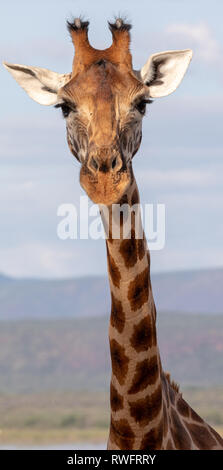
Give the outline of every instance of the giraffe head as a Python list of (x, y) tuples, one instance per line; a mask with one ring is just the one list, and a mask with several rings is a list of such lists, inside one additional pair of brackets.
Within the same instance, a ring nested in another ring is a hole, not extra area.
[(118, 202), (131, 184), (132, 180), (132, 159), (140, 145), (142, 133), (141, 127), (147, 104), (154, 98), (168, 95), (174, 91), (180, 83), (186, 71), (192, 56), (192, 50), (169, 51), (153, 54), (139, 72), (133, 70), (130, 49), (130, 30), (131, 26), (118, 17), (114, 24), (108, 23), (113, 39), (112, 45), (104, 50), (97, 50), (90, 45), (88, 38), (88, 22), (83, 22), (78, 18), (67, 24), (75, 49), (72, 71), (70, 74), (59, 74), (42, 68), (15, 64), (3, 63), (16, 80), (33, 99), (42, 105), (54, 105), (61, 108), (66, 122), (68, 146), (81, 165), (80, 176), (80, 183), (92, 200), (96, 203), (109, 205)]

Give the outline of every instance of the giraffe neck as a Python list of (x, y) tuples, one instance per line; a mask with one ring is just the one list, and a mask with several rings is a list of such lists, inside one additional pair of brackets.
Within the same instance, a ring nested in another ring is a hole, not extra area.
[[(107, 245), (108, 270), (112, 303), (109, 332), (112, 371), (110, 391), (111, 417), (108, 449), (134, 450), (181, 449), (223, 449), (223, 440), (209, 425), (205, 423), (183, 399), (176, 385), (162, 369), (156, 335), (156, 311), (152, 293), (150, 278), (150, 260), (145, 237), (137, 239), (135, 231), (137, 224), (139, 233), (143, 234), (141, 218), (130, 215), (130, 238), (126, 238), (126, 233), (125, 229), (128, 219), (122, 218), (121, 237), (113, 237), (112, 229), (110, 221), (114, 222), (121, 215), (115, 211), (111, 214), (111, 208), (107, 209), (107, 221), (102, 209), (102, 219), (108, 236)], [(119, 203), (122, 207), (127, 202), (130, 207), (140, 202), (136, 183), (133, 177), (132, 185)]]
[[(112, 302), (109, 333), (110, 348), (112, 369), (110, 392), (111, 416), (110, 432), (108, 448), (113, 449), (136, 449), (145, 448), (145, 441), (150, 441), (153, 447), (155, 440), (159, 449), (162, 445), (163, 431), (163, 415), (161, 377), (161, 366), (156, 336), (156, 312), (151, 288), (149, 255), (145, 238), (142, 231), (141, 217), (137, 217), (137, 225), (135, 216), (131, 215), (131, 238), (127, 239), (123, 237), (127, 221), (123, 221), (120, 239), (111, 238), (111, 223), (109, 227), (109, 234), (107, 246), (108, 270)], [(128, 203), (130, 207), (140, 202), (135, 180), (119, 205)], [(143, 237), (137, 240), (135, 234), (136, 224)], [(114, 211), (112, 220), (118, 215)]]

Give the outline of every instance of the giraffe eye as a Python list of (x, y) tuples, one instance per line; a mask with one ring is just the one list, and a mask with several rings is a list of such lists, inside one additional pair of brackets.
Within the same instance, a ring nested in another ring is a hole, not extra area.
[(136, 104), (136, 108), (142, 115), (145, 114), (146, 109), (146, 105), (148, 102), (148, 100), (144, 100), (144, 99), (140, 101)]
[(146, 110), (146, 106), (149, 102), (149, 104), (152, 103), (152, 100), (147, 98), (147, 99), (145, 98), (143, 99), (142, 99), (135, 104), (135, 108), (140, 112), (140, 114), (144, 115)]
[(75, 111), (75, 105), (72, 105), (72, 106), (65, 102), (64, 103), (60, 103), (55, 106), (55, 108), (61, 108), (62, 112), (64, 118), (67, 118), (69, 115), (71, 111)]
[(71, 108), (66, 104), (62, 104), (61, 107), (61, 108), (63, 115), (65, 118), (68, 117), (69, 113), (71, 112)]

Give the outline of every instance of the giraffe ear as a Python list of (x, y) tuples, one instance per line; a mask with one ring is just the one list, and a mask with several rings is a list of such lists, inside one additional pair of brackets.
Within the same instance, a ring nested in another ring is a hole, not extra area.
[(151, 97), (153, 98), (162, 97), (171, 94), (178, 87), (182, 80), (192, 58), (192, 49), (187, 49), (185, 50), (167, 51), (151, 55), (147, 62), (142, 68), (140, 72), (140, 78), (149, 88)]
[(44, 68), (35, 67), (16, 64), (10, 64), (3, 61), (3, 64), (17, 82), (27, 93), (32, 99), (40, 104), (45, 105), (53, 105), (57, 103), (58, 99), (57, 94), (58, 90), (68, 82), (71, 78), (71, 74), (59, 74)]

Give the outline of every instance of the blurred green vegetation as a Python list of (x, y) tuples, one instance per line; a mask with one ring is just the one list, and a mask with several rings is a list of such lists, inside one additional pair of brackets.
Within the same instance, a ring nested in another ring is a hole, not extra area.
[[(91, 318), (39, 320), (1, 321), (0, 341), (0, 446), (7, 444), (29, 445), (83, 442), (105, 442), (108, 436), (109, 420), (109, 395), (110, 361), (108, 342), (108, 318), (104, 317)], [(223, 315), (207, 315), (160, 313), (158, 317), (158, 337), (164, 370), (170, 370), (172, 378), (180, 384), (184, 397), (196, 412), (219, 432), (223, 432)]]
[[(43, 444), (82, 441), (101, 442), (105, 442), (107, 438), (110, 418), (109, 413), (108, 393), (102, 392), (98, 392), (80, 391), (82, 392), (45, 393), (22, 395), (16, 395), (0, 394), (0, 444), (12, 443), (16, 443), (21, 445), (25, 443), (30, 445), (37, 444)], [(191, 387), (184, 390), (183, 395), (190, 405), (211, 425), (220, 433), (223, 431), (223, 387), (211, 388), (197, 388)]]
[[(108, 340), (108, 316), (91, 318), (40, 320), (1, 321), (0, 336), (0, 392), (26, 394), (52, 390), (57, 391), (71, 390), (75, 391), (86, 390), (108, 390), (110, 375), (110, 360)], [(158, 314), (158, 339), (164, 370), (170, 371), (173, 379), (185, 387), (191, 384), (201, 387), (223, 385), (223, 315), (176, 314), (163, 312)]]
[(0, 444), (13, 443), (22, 444), (26, 443), (31, 445), (39, 443), (43, 444), (61, 442), (89, 441), (101, 442), (106, 440), (109, 423), (109, 395), (105, 392), (91, 392), (82, 391), (80, 392), (69, 392), (59, 393), (53, 392), (49, 393), (27, 394), (14, 395), (10, 394), (0, 394)]

